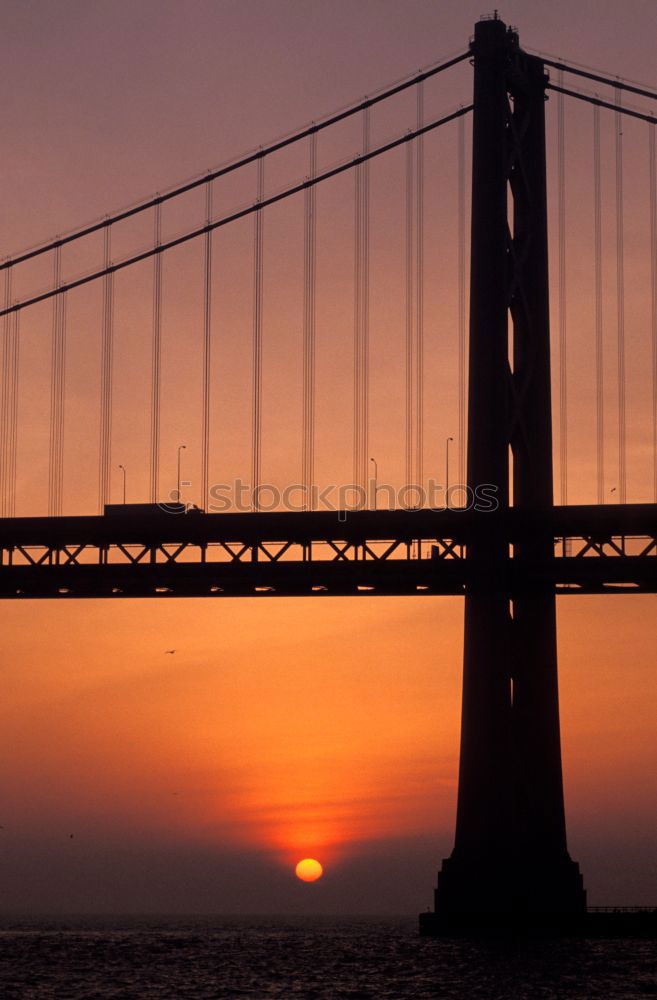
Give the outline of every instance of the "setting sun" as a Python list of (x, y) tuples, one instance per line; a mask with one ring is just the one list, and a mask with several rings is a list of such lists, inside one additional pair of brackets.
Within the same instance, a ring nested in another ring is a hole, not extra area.
[(296, 866), (295, 871), (296, 876), (303, 881), (308, 882), (313, 882), (319, 879), (323, 873), (323, 867), (317, 860), (308, 858), (299, 861)]

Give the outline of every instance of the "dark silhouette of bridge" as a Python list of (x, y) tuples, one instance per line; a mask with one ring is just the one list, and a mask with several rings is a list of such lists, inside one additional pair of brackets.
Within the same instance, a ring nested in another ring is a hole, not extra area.
[(494, 536), (521, 551), (537, 538), (544, 540), (545, 554), (505, 555), (496, 571), (495, 586), (510, 596), (543, 589), (562, 595), (657, 593), (657, 528), (654, 505), (624, 505), (555, 507), (545, 510), (500, 509), (486, 512), (460, 510), (375, 510), (172, 515), (166, 511), (55, 518), (17, 518), (0, 520), (0, 597), (11, 598), (365, 596), (370, 595), (465, 596), (484, 572), (487, 563), (478, 559), (476, 548)]
[[(208, 241), (214, 230), (299, 192), (307, 194), (307, 248), (312, 248), (312, 194), (317, 184), (342, 171), (361, 170), (370, 159), (473, 112), (472, 207), (467, 478), (471, 490), (486, 483), (496, 498), (490, 509), (302, 510), (211, 514), (175, 503), (158, 507), (159, 415), (159, 319), (154, 319), (151, 505), (119, 506), (95, 516), (61, 516), (61, 422), (63, 307), (55, 306), (51, 443), (51, 512), (49, 517), (6, 517), (0, 520), (0, 598), (263, 597), (413, 595), (457, 595), (465, 597), (463, 708), (455, 847), (440, 871), (434, 913), (422, 918), (427, 933), (477, 919), (575, 917), (587, 912), (582, 877), (567, 848), (560, 746), (555, 595), (657, 593), (657, 504), (553, 505), (553, 480), (545, 130), (546, 88), (649, 121), (653, 117), (550, 83), (546, 64), (657, 100), (656, 94), (523, 52), (517, 34), (496, 17), (478, 22), (470, 49), (449, 62), (188, 185), (6, 262), (6, 271), (41, 253), (59, 255), (68, 242), (109, 228), (131, 214), (159, 208), (168, 199), (249, 163), (261, 164), (271, 151), (316, 134), (352, 114), (367, 115), (373, 105), (466, 59), (474, 64), (474, 98), (457, 112), (417, 128), (324, 172), (271, 196), (242, 209), (192, 230), (116, 263), (107, 253), (104, 266), (66, 283), (57, 276), (52, 289), (6, 304), (5, 419), (12, 415), (12, 322), (20, 311), (49, 298), (61, 304), (69, 291), (98, 279), (105, 283), (104, 357), (111, 360), (109, 309), (114, 274), (152, 256), (156, 262), (155, 289), (159, 295), (157, 263), (165, 251), (197, 237)], [(108, 501), (111, 371), (104, 366), (100, 489), (101, 509)], [(253, 487), (259, 481), (258, 280), (256, 271)], [(313, 302), (306, 299), (305, 412), (312, 416)], [(208, 486), (207, 462), (209, 359), (206, 351), (203, 385), (204, 497)], [(365, 357), (362, 277), (356, 338)], [(312, 441), (304, 430), (304, 470), (312, 483)], [(6, 432), (4, 478), (12, 473), (12, 432)], [(367, 453), (359, 441), (356, 474), (360, 478)], [(360, 368), (359, 399), (367, 391)]]

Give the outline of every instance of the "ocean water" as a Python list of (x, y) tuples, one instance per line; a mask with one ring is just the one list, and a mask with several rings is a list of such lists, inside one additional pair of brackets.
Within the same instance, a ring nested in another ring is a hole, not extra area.
[(0, 919), (0, 997), (4, 1000), (193, 1000), (300, 998), (307, 1000), (478, 1000), (640, 1000), (657, 995), (656, 941), (542, 939), (469, 941), (420, 939), (415, 920), (399, 919), (93, 918), (81, 918)]

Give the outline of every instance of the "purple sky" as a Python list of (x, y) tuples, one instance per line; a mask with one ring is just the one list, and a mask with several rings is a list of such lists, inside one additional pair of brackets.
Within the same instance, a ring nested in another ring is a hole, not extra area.
[[(150, 0), (99, 2), (6, 0), (2, 35), (3, 133), (2, 253), (8, 253), (190, 176), (355, 99), (444, 56), (464, 49), (478, 16), (488, 11), (470, 0), (331, 0), (330, 4), (308, 0)], [(607, 3), (555, 0), (549, 4), (527, 0), (508, 3), (499, 14), (519, 28), (522, 44), (629, 77), (649, 81), (653, 75), (657, 7), (649, 0)]]

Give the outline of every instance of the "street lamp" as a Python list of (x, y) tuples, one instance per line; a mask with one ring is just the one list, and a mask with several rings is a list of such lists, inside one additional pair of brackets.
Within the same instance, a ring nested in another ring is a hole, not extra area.
[(177, 503), (181, 503), (181, 451), (186, 449), (186, 444), (182, 444), (178, 446), (177, 453)]
[(378, 466), (377, 462), (374, 458), (370, 458), (370, 462), (372, 462), (374, 466), (374, 509), (376, 510), (377, 506), (378, 478)]
[(124, 465), (120, 464), (119, 463), (118, 468), (123, 472), (123, 505), (127, 504), (126, 503), (126, 485), (127, 475), (126, 470)]
[(446, 448), (445, 471), (445, 481), (446, 485), (445, 490), (445, 497), (446, 495), (445, 504), (446, 508), (449, 508), (449, 497), (448, 493), (449, 489), (449, 444), (455, 440), (451, 436), (446, 438)]

